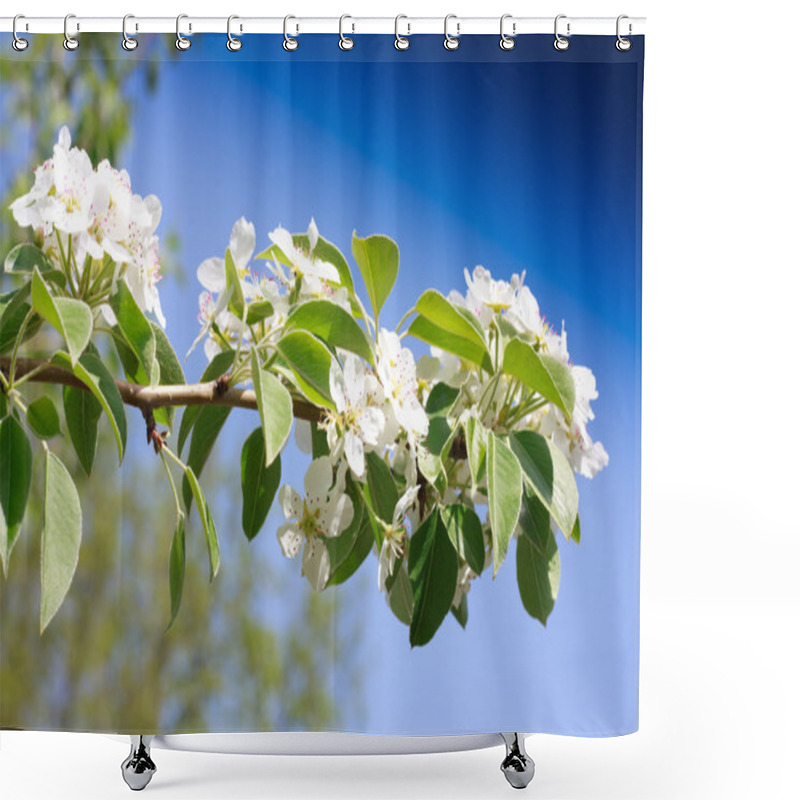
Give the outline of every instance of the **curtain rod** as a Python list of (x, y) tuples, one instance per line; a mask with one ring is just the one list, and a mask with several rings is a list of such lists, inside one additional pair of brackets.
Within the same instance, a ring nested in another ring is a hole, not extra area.
[[(291, 17), (287, 30), (293, 35), (308, 33), (340, 34), (340, 27), (346, 34), (395, 34), (396, 23), (401, 35), (428, 34), (443, 34), (445, 29), (444, 17), (400, 17), (398, 22), (394, 17), (363, 17), (346, 15), (341, 24), (339, 17)], [(561, 35), (615, 35), (617, 31), (617, 17), (577, 17), (561, 16), (558, 24)], [(500, 17), (460, 17), (451, 15), (447, 29), (454, 35), (466, 35), (500, 33)], [(96, 17), (69, 15), (69, 31), (72, 36), (82, 33), (122, 32), (122, 17)], [(284, 17), (242, 17), (235, 18), (231, 30), (236, 34), (284, 34)], [(545, 33), (553, 34), (555, 17), (517, 17), (505, 15), (505, 31), (510, 35)], [(186, 36), (195, 33), (227, 33), (229, 17), (206, 17), (183, 15), (180, 21), (181, 33)], [(65, 17), (21, 17), (17, 20), (17, 34), (64, 34)], [(129, 16), (126, 27), (127, 33), (176, 33), (176, 17), (143, 17)], [(624, 18), (622, 34), (628, 36), (644, 33), (645, 17)], [(14, 17), (0, 17), (0, 32), (12, 32)]]

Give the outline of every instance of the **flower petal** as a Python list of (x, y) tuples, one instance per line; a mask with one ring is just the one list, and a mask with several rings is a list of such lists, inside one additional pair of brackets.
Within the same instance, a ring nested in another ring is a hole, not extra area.
[(320, 538), (312, 537), (306, 543), (303, 554), (303, 572), (314, 590), (318, 592), (323, 590), (330, 576), (330, 558), (324, 542)]
[(225, 268), (223, 259), (214, 257), (204, 260), (197, 269), (197, 277), (200, 282), (205, 288), (214, 293), (220, 293), (226, 290)]

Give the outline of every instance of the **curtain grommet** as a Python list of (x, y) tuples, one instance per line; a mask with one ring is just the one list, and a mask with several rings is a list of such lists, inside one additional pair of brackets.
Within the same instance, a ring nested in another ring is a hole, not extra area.
[[(77, 37), (72, 37), (69, 33), (68, 27), (70, 19), (76, 19), (76, 14), (67, 14), (64, 19), (64, 38), (63, 45), (64, 49), (70, 52), (76, 50), (79, 46), (79, 41)], [(76, 23), (76, 32), (79, 32), (79, 24)]]
[[(339, 18), (339, 40), (338, 45), (341, 50), (346, 51), (352, 50), (355, 43), (353, 38), (344, 35), (343, 29), (344, 19), (352, 19), (351, 15), (345, 14)], [(350, 24), (354, 33), (355, 29), (354, 24)]]
[[(554, 45), (555, 49), (561, 52), (568, 50), (570, 46), (570, 40), (559, 34), (559, 21), (562, 19), (567, 19), (567, 15), (563, 14), (560, 14), (555, 17), (554, 26), (554, 37), (555, 35)], [(567, 21), (566, 31), (568, 37), (570, 34), (570, 23)]]
[(127, 32), (127, 23), (129, 19), (135, 19), (134, 15), (130, 14), (126, 14), (123, 18), (122, 25), (122, 38), (121, 45), (124, 50), (131, 52), (137, 48), (139, 43), (137, 39), (128, 35)]
[(25, 19), (24, 15), (19, 14), (14, 16), (12, 24), (12, 33), (13, 35), (12, 46), (15, 51), (21, 52), (27, 49), (29, 45), (29, 40), (19, 36), (17, 32), (17, 28), (18, 20)]
[[(619, 52), (627, 52), (632, 48), (632, 43), (630, 39), (622, 36), (621, 33), (621, 20), (630, 18), (626, 15), (621, 15), (617, 18), (616, 25), (616, 39), (615, 46)], [(631, 24), (629, 22), (628, 27), (629, 29), (628, 34), (630, 35), (632, 28)]]
[[(183, 36), (180, 29), (181, 20), (188, 18), (188, 14), (179, 14), (176, 19), (176, 36), (175, 47), (180, 51), (187, 51), (191, 46), (191, 40), (188, 38)], [(191, 24), (188, 29), (191, 33)]]
[(506, 19), (513, 19), (512, 14), (505, 14), (501, 16), (500, 23), (500, 38), (499, 45), (501, 49), (508, 52), (514, 49), (516, 45), (516, 41), (514, 37), (516, 34), (516, 23), (512, 21), (512, 32), (510, 36), (505, 33), (504, 27)]
[[(238, 15), (229, 15), (227, 23), (227, 35), (228, 39), (226, 43), (227, 49), (231, 52), (237, 52), (242, 49), (243, 43), (241, 39), (232, 35), (231, 30), (231, 24), (233, 20), (239, 19)], [(241, 33), (241, 26), (240, 31)]]
[(299, 46), (299, 40), (288, 35), (288, 26), (289, 20), (294, 20), (297, 18), (292, 15), (288, 15), (284, 18), (283, 31), (284, 39), (282, 47), (288, 52), (294, 52)]
[[(460, 41), (458, 37), (460, 32), (460, 25), (456, 14), (449, 14), (445, 17), (444, 24), (444, 37), (443, 46), (449, 51), (454, 51), (458, 49), (460, 45)], [(456, 19), (456, 32), (455, 36), (450, 36), (448, 29), (448, 24), (451, 19)]]
[(407, 19), (406, 15), (402, 14), (395, 17), (395, 38), (394, 47), (399, 51), (406, 51), (410, 46), (410, 24), (407, 23), (408, 32), (405, 37), (401, 36), (399, 32), (399, 21), (402, 19)]

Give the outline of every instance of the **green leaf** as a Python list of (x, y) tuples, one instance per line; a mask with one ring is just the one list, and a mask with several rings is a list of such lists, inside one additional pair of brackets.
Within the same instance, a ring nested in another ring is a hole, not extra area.
[(4, 262), (4, 271), (7, 273), (32, 273), (36, 267), (43, 273), (47, 271), (53, 270), (53, 266), (44, 253), (39, 248), (27, 243), (16, 245), (8, 254)]
[(568, 416), (572, 414), (575, 398), (574, 384), (568, 368), (550, 355), (541, 355), (529, 344), (519, 339), (512, 339), (506, 346), (503, 359), (503, 371), (519, 380), (529, 388), (557, 406)]
[(254, 539), (263, 526), (280, 483), (281, 475), (281, 459), (278, 455), (268, 467), (266, 464), (264, 438), (260, 428), (256, 428), (248, 437), (243, 446), (241, 458), (242, 514), (242, 528), (248, 540)]
[(124, 281), (120, 280), (115, 283), (116, 291), (109, 299), (110, 305), (116, 316), (119, 328), (125, 340), (141, 365), (150, 385), (157, 385), (160, 381), (160, 369), (157, 357), (157, 343), (156, 336), (150, 322), (141, 310), (127, 285)]
[(480, 420), (470, 415), (464, 425), (467, 454), (473, 484), (476, 488), (484, 479), (486, 471), (486, 456), (488, 432)]
[[(202, 406), (194, 425), (189, 452), (186, 463), (193, 470), (195, 475), (199, 476), (202, 472), (218, 436), (232, 409), (228, 407), (208, 405)], [(186, 476), (183, 482), (182, 492), (185, 506), (188, 514), (191, 507), (192, 495), (192, 488)]]
[(276, 376), (260, 367), (256, 350), (251, 348), (251, 365), (252, 375), (263, 434), (265, 462), (267, 468), (276, 459), (285, 445), (291, 431), (293, 416), (293, 406), (291, 397), (288, 391)]
[(465, 629), (468, 621), (468, 596), (466, 592), (463, 591), (459, 605), (451, 608), (451, 612), (462, 628)]
[(446, 456), (446, 447), (453, 437), (453, 430), (445, 417), (438, 416), (431, 419), (429, 423), (429, 428), (425, 443), (430, 452), (437, 456), (441, 456), (444, 451)]
[(76, 453), (81, 464), (87, 475), (90, 474), (96, 450), (98, 421), (103, 410), (100, 404), (91, 393), (76, 387), (65, 386), (63, 392), (63, 401), (67, 428)]
[[(12, 348), (19, 334), (20, 329), (25, 322), (31, 307), (24, 299), (28, 292), (29, 284), (28, 284), (17, 292), (6, 294), (3, 298), (2, 311), (0, 318), (0, 353), (6, 353)], [(41, 317), (34, 315), (28, 321), (19, 343), (23, 343), (32, 337), (41, 328), (43, 321)]]
[[(159, 385), (176, 385), (185, 384), (185, 376), (179, 360), (165, 332), (155, 322), (150, 322), (156, 341), (156, 357), (158, 362), (160, 375)], [(154, 409), (155, 421), (171, 428), (174, 414), (174, 410), (171, 406)]]
[(230, 248), (226, 248), (225, 263), (226, 287), (232, 293), (227, 305), (239, 319), (243, 319), (245, 304), (243, 291), (239, 274), (234, 261)]
[(461, 314), (453, 304), (436, 290), (430, 289), (422, 294), (417, 301), (415, 308), (418, 313), (443, 330), (452, 335), (470, 342), (484, 352), (488, 359), (489, 356), (483, 328), (477, 320), (473, 323), (471, 319)]
[(517, 543), (517, 578), (519, 591), (523, 605), (528, 613), (544, 625), (555, 604), (560, 580), (560, 558), (554, 535), (550, 533), (545, 550), (540, 550), (528, 536), (521, 536)]
[(4, 574), (7, 574), (9, 558), (18, 537), (27, 504), (32, 478), (32, 453), (28, 437), (16, 417), (5, 417), (0, 424), (0, 559)]
[(522, 503), (519, 521), (519, 526), (523, 534), (529, 537), (540, 550), (545, 551), (548, 540), (551, 534), (550, 521), (550, 513), (529, 485), (524, 482)]
[(46, 458), (44, 495), (44, 524), (42, 536), (41, 563), (41, 594), (40, 633), (45, 630), (62, 604), (70, 586), (77, 566), (82, 532), (82, 521), (80, 504), (77, 490), (66, 467), (52, 452), (48, 451)]
[(248, 304), (247, 311), (247, 325), (254, 325), (273, 315), (274, 309), (271, 303), (266, 300), (259, 300)]
[(304, 330), (315, 335), (321, 339), (331, 348), (338, 347), (355, 353), (374, 366), (374, 357), (370, 343), (364, 331), (351, 315), (343, 308), (327, 300), (312, 300), (296, 307), (286, 319), (285, 326), (286, 331), (294, 329)]
[(458, 336), (437, 325), (433, 320), (423, 316), (417, 316), (412, 322), (408, 329), (408, 333), (429, 344), (456, 355), (460, 358), (475, 364), (491, 374), (493, 370), (490, 358), (485, 348), (477, 345), (472, 340)]
[[(346, 570), (345, 564), (349, 559), (363, 532), (362, 528), (366, 525), (366, 533), (370, 547), (373, 537), (365, 507), (360, 494), (353, 485), (352, 479), (348, 475), (346, 492), (351, 499), (354, 510), (353, 518), (349, 526), (337, 536), (325, 538), (325, 542), (330, 561), (330, 575), (328, 586), (342, 581), (333, 579), (339, 576), (340, 570)], [(354, 566), (354, 568), (361, 564), (361, 559)]]
[(438, 511), (433, 511), (413, 535), (410, 541), (408, 569), (413, 594), (414, 606), (409, 635), (411, 647), (420, 646), (430, 641), (449, 611), (455, 592), (458, 569), (458, 562), (456, 552), (441, 521)]
[[(229, 350), (219, 353), (213, 358), (204, 371), (201, 377), (201, 382), (207, 382), (218, 379), (229, 370), (235, 359), (235, 351)], [(203, 406), (187, 406), (183, 412), (178, 437), (178, 453), (179, 456)]]
[(429, 417), (446, 416), (455, 402), (459, 395), (460, 390), (443, 382), (439, 382), (434, 386), (429, 395), (426, 403), (425, 410)]
[(192, 494), (197, 505), (201, 522), (206, 538), (209, 557), (210, 571), (210, 582), (214, 579), (219, 569), (220, 561), (218, 538), (214, 521), (206, 501), (205, 496), (191, 467), (187, 467), (185, 473), (186, 478), (191, 489)]
[(397, 276), (399, 264), (399, 252), (396, 243), (388, 237), (381, 235), (375, 235), (364, 238), (358, 238), (354, 230), (352, 240), (352, 250), (365, 284), (377, 326), (380, 311), (393, 287)]
[(390, 608), (400, 622), (406, 626), (410, 625), (413, 617), (414, 599), (409, 575), (402, 562), (397, 561), (394, 572), (386, 581), (386, 587)]
[[(398, 489), (390, 468), (377, 452), (370, 452), (365, 454), (365, 461), (367, 482), (366, 487), (368, 501), (374, 513), (386, 524), (391, 524), (393, 520), (394, 509), (399, 497)], [(382, 532), (379, 540), (382, 541)]]
[(171, 609), (170, 620), (166, 630), (171, 628), (177, 616), (181, 604), (185, 575), (185, 517), (181, 514), (177, 521), (170, 549), (169, 566), (170, 604)]
[(519, 462), (505, 441), (496, 436), (492, 431), (488, 431), (486, 466), (488, 486), (488, 500), (493, 550), (493, 577), (495, 576), (506, 556), (510, 539), (516, 527), (521, 508), (522, 488), (522, 473)]
[(581, 528), (580, 519), (579, 515), (576, 515), (575, 523), (571, 532), (570, 537), (576, 544), (580, 544), (581, 540)]
[(55, 437), (61, 433), (59, 417), (54, 404), (50, 398), (46, 396), (42, 396), (31, 403), (28, 407), (26, 416), (28, 425), (38, 437), (45, 440)]
[(53, 297), (50, 292), (38, 269), (34, 268), (31, 286), (33, 306), (36, 312), (57, 330), (65, 340), (73, 365), (83, 352), (90, 339), (93, 327), (93, 321), (90, 307), (82, 301), (64, 297)]
[(53, 363), (73, 372), (89, 389), (99, 402), (111, 423), (118, 449), (119, 458), (121, 464), (125, 451), (127, 431), (124, 405), (113, 377), (101, 360), (94, 352), (86, 351), (75, 364), (70, 364), (70, 358), (62, 351), (57, 351), (53, 357)]
[(533, 431), (526, 430), (512, 433), (509, 440), (512, 449), (518, 459), (527, 483), (531, 486), (565, 535), (569, 536), (575, 526), (578, 509), (578, 492), (573, 470), (563, 453), (548, 439)]
[(346, 532), (341, 533), (339, 537), (332, 537), (325, 540), (331, 557), (331, 576), (328, 582), (328, 586), (341, 584), (351, 577), (365, 560), (371, 551), (375, 540), (369, 516), (366, 512), (362, 512), (361, 523), (357, 530), (357, 534), (354, 541), (347, 554), (334, 568), (340, 553), (334, 549), (339, 545), (338, 541)]
[(278, 342), (276, 346), (279, 353), (291, 370), (299, 387), (310, 401), (320, 406), (334, 408), (330, 393), (329, 380), (332, 355), (322, 342), (306, 331), (296, 330), (284, 335)]
[(485, 562), (485, 545), (481, 522), (474, 510), (459, 504), (442, 507), (440, 510), (442, 521), (457, 553), (463, 559), (476, 574), (480, 575), (483, 570)]

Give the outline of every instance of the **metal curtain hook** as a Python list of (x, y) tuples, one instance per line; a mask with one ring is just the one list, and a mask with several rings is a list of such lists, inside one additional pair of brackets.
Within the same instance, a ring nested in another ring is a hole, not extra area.
[(290, 37), (288, 34), (288, 21), (296, 19), (293, 15), (287, 15), (284, 19), (283, 31), (284, 35), (283, 48), (287, 51), (291, 52), (297, 49), (299, 45), (298, 39)]
[[(77, 38), (70, 36), (68, 29), (69, 20), (77, 18), (75, 14), (67, 14), (64, 19), (64, 38), (63, 47), (69, 51), (73, 51), (78, 48), (79, 42)], [(79, 24), (76, 23), (76, 31), (79, 31)]]
[[(616, 32), (617, 40), (615, 45), (618, 50), (622, 52), (626, 52), (631, 49), (632, 43), (630, 39), (621, 36), (621, 20), (630, 18), (626, 15), (621, 15), (617, 18), (616, 25)], [(630, 36), (632, 29), (630, 22), (628, 25), (628, 32)]]
[[(352, 19), (351, 15), (345, 14), (340, 17), (339, 24), (339, 48), (345, 51), (351, 50), (354, 46), (354, 41), (352, 38), (344, 36), (343, 29), (343, 24), (345, 19)], [(355, 28), (354, 22), (350, 24), (353, 32), (354, 32)]]
[(501, 49), (508, 51), (513, 50), (516, 45), (515, 39), (513, 38), (516, 34), (516, 23), (512, 21), (512, 32), (511, 36), (507, 36), (504, 31), (505, 20), (513, 18), (511, 14), (503, 14), (500, 20), (500, 40), (499, 44)]
[(445, 17), (444, 24), (444, 47), (450, 51), (454, 51), (458, 49), (460, 45), (460, 42), (458, 38), (460, 31), (460, 22), (456, 22), (456, 36), (451, 36), (448, 31), (448, 24), (450, 19), (457, 19), (457, 15), (453, 14), (449, 14)]
[(18, 36), (17, 31), (17, 24), (19, 19), (25, 19), (24, 15), (19, 14), (14, 16), (12, 26), (13, 39), (12, 46), (18, 52), (24, 51), (28, 47), (29, 43), (27, 39)]
[[(554, 30), (555, 39), (554, 44), (555, 49), (561, 51), (565, 51), (570, 48), (570, 43), (569, 39), (562, 37), (559, 33), (559, 20), (568, 18), (565, 14), (560, 14), (555, 17)], [(570, 33), (570, 24), (568, 21), (567, 26), (567, 37)]]
[[(191, 46), (191, 41), (189, 38), (182, 36), (180, 28), (181, 20), (188, 18), (188, 14), (179, 14), (176, 19), (176, 38), (175, 45), (178, 50), (183, 51), (188, 50)], [(191, 33), (191, 23), (189, 26), (189, 30)]]
[[(399, 34), (399, 21), (402, 19), (407, 19), (407, 16), (400, 14), (395, 19), (395, 40), (394, 45), (396, 49), (402, 51), (407, 50), (410, 46), (410, 41), (408, 38), (404, 37)], [(407, 35), (410, 35), (410, 24), (407, 23), (408, 31)]]
[[(128, 36), (127, 31), (127, 20), (136, 18), (131, 14), (127, 14), (123, 17), (122, 26), (122, 40), (121, 45), (123, 49), (129, 52), (135, 50), (138, 46), (138, 39)], [(138, 24), (136, 28), (138, 31)]]
[[(231, 25), (232, 21), (240, 18), (236, 15), (232, 15), (228, 17), (227, 26), (227, 32), (228, 40), (226, 44), (227, 49), (232, 52), (237, 52), (242, 48), (243, 44), (242, 40), (232, 35), (231, 30)], [(240, 27), (240, 33), (241, 31), (241, 25)]]

